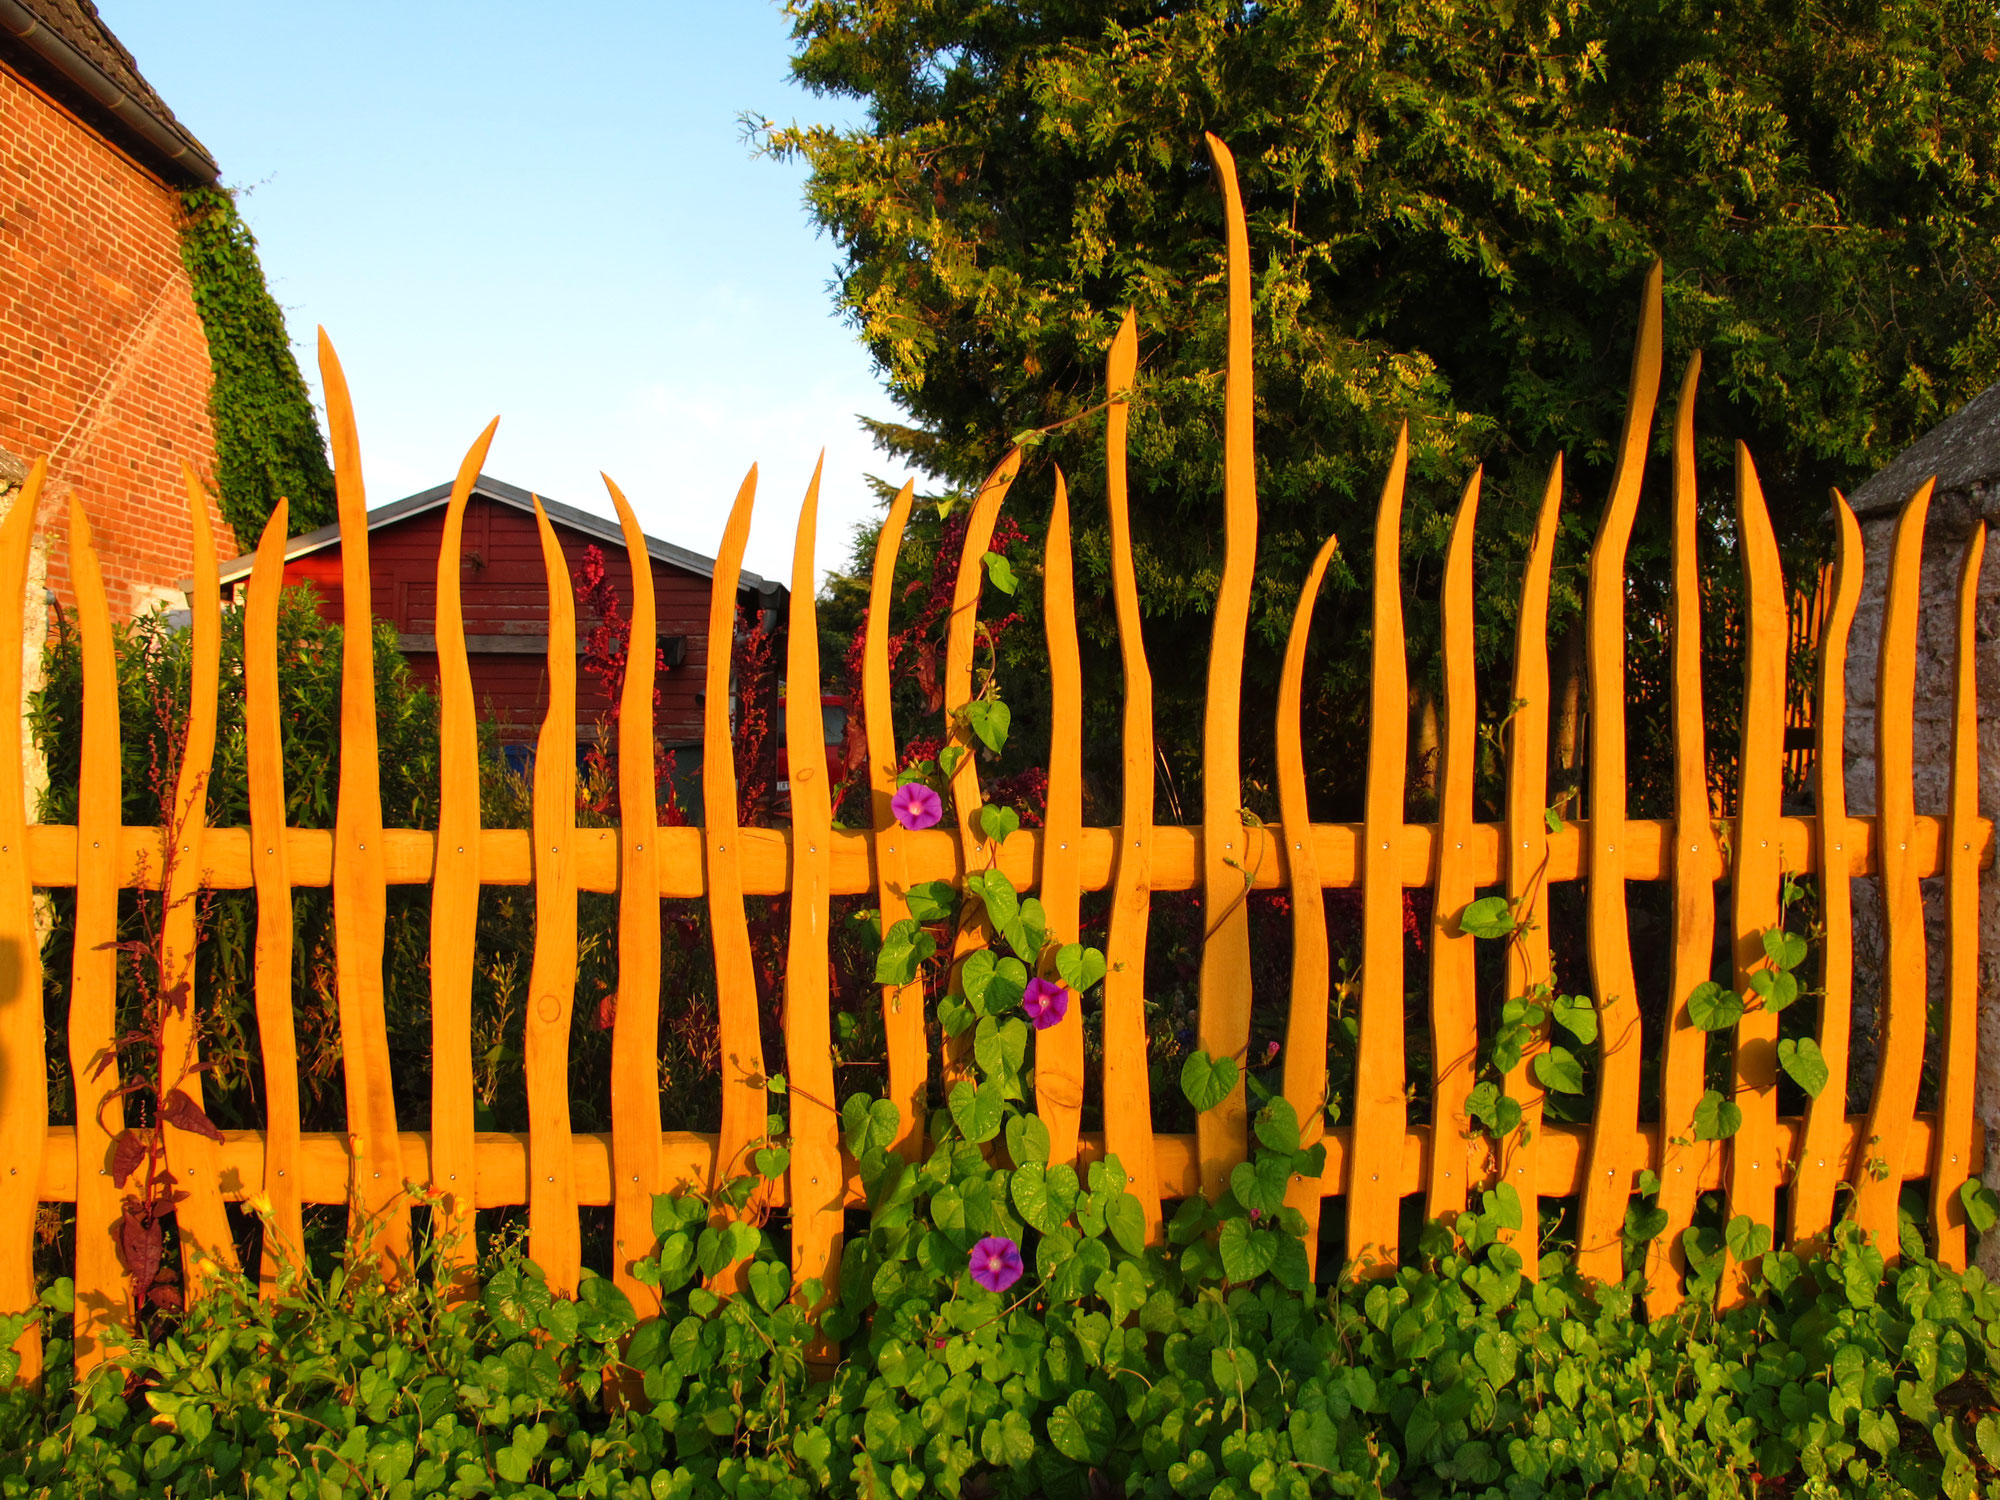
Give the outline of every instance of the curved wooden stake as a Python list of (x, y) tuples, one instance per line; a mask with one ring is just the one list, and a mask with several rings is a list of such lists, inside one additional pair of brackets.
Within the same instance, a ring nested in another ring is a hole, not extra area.
[(1856, 1219), (1888, 1263), (1899, 1259), (1898, 1205), (1904, 1156), (1918, 1095), (1926, 1032), (1927, 946), (1915, 835), (1913, 771), (1914, 684), (1922, 578), (1923, 533), (1935, 482), (1926, 480), (1899, 516), (1893, 545), (1879, 650), (1876, 704), (1877, 769), (1875, 833), (1885, 938), (1878, 1012), (1882, 1041), (1876, 1087), (1864, 1142), (1852, 1165)]
[[(1506, 890), (1516, 918), (1516, 932), (1507, 949), (1506, 994), (1511, 997), (1529, 996), (1552, 981), (1549, 933), (1547, 783), (1550, 695), (1546, 617), (1563, 482), (1563, 462), (1559, 455), (1551, 467), (1524, 571), (1517, 621), (1507, 764), (1505, 847)], [(1503, 1232), (1504, 1240), (1521, 1256), (1523, 1273), (1532, 1279), (1539, 1275), (1539, 1217), (1540, 1157), (1545, 1093), (1531, 1068), (1544, 1043), (1539, 1041), (1525, 1049), (1520, 1063), (1505, 1076), (1506, 1093), (1521, 1103), (1521, 1125), (1499, 1144), (1496, 1181), (1513, 1186), (1520, 1199), (1523, 1228)]]
[[(1731, 910), (1734, 987), (1750, 1003), (1752, 976), (1769, 968), (1762, 935), (1782, 922), (1779, 882), (1787, 866), (1777, 824), (1782, 811), (1783, 725), (1788, 646), (1786, 602), (1775, 537), (1748, 448), (1737, 443), (1738, 528), (1745, 578), (1745, 708), (1738, 760), (1738, 811), (1731, 871)], [(1735, 1026), (1734, 1100), (1742, 1111), (1742, 1125), (1730, 1142), (1727, 1187), (1730, 1216), (1748, 1215), (1757, 1225), (1776, 1229), (1776, 1190), (1784, 1162), (1777, 1144), (1778, 1015), (1758, 1003)], [(1754, 1291), (1755, 1261), (1732, 1260), (1719, 1294), (1725, 1307), (1747, 1300)]]
[(1808, 1103), (1791, 1188), (1791, 1245), (1800, 1254), (1822, 1242), (1832, 1222), (1836, 1189), (1846, 1176), (1849, 1133), (1846, 1107), (1850, 1054), (1854, 966), (1852, 908), (1851, 853), (1846, 846), (1845, 690), (1849, 636), (1863, 583), (1864, 559), (1860, 528), (1844, 497), (1836, 489), (1831, 498), (1838, 537), (1832, 599), (1819, 642), (1814, 783), (1817, 822), (1819, 891), (1824, 940), (1821, 949), (1821, 999), (1818, 1044), (1829, 1075), (1819, 1095)]
[(305, 1268), (302, 1216), (303, 1188), (298, 1062), (293, 1004), (294, 908), (290, 876), (278, 650), (278, 628), (289, 526), (288, 503), (281, 497), (267, 523), (250, 576), (244, 621), (244, 709), (252, 876), (258, 902), (254, 962), (256, 1016), (263, 1073), (265, 1132), (262, 1192), (270, 1204), (259, 1265), (259, 1296), (275, 1300), (285, 1279)]
[(403, 1198), (404, 1173), (393, 1093), (384, 996), (386, 885), (374, 679), (372, 598), (368, 556), (367, 507), (351, 400), (337, 355), (323, 328), (319, 332), (319, 353), (342, 539), (343, 632), (339, 778), (332, 880), (336, 958), (336, 983), (351, 1164), (353, 1233), (366, 1239), (390, 1275), (409, 1247), (409, 1209)]
[(477, 716), (461, 604), (462, 539), (465, 510), (497, 429), (496, 417), (472, 444), (457, 472), (445, 514), (436, 571), (435, 622), (440, 708), (438, 840), (433, 874), (429, 953), (432, 1047), (430, 1185), (441, 1196), (433, 1203), (433, 1227), (442, 1261), (453, 1268), (453, 1297), (469, 1297), (474, 1291), (476, 1182), (472, 999), (480, 886), (481, 805)]
[[(1201, 907), (1205, 928), (1199, 979), (1198, 1026), (1200, 1048), (1214, 1058), (1231, 1058), (1245, 1065), (1251, 1026), (1251, 979), (1247, 894), (1254, 863), (1266, 853), (1267, 841), (1245, 825), (1240, 768), (1240, 732), (1242, 673), (1257, 543), (1252, 348), (1251, 271), (1244, 213), (1232, 153), (1211, 133), (1206, 138), (1223, 195), (1228, 283), (1228, 342), (1224, 420), (1224, 557), (1213, 619), (1203, 733), (1203, 819)], [(1213, 1201), (1224, 1192), (1231, 1170), (1246, 1157), (1248, 1120), (1241, 1072), (1237, 1084), (1224, 1101), (1196, 1118), (1202, 1190)]]
[[(710, 602), (702, 774), (709, 905), (717, 989), (722, 1070), (721, 1129), (713, 1183), (718, 1187), (746, 1170), (753, 1144), (764, 1136), (767, 1116), (764, 1067), (756, 985), (742, 890), (741, 847), (731, 715), (731, 674), (741, 563), (754, 505), (757, 471), (753, 465), (739, 490), (718, 549)], [(716, 1283), (732, 1290), (743, 1273), (741, 1263)]]
[(530, 1256), (544, 1270), (552, 1294), (573, 1297), (580, 1274), (581, 1253), (569, 1093), (570, 1031), (577, 975), (575, 618), (570, 576), (556, 535), (537, 498), (535, 508), (548, 588), (548, 704), (539, 736), (533, 774), (533, 866), (535, 874), (535, 937), (524, 1026), (524, 1068), (529, 1121), (528, 1204)]
[(1686, 1002), (1696, 986), (1710, 979), (1715, 921), (1715, 882), (1722, 868), (1709, 797), (1701, 684), (1702, 604), (1693, 416), (1702, 360), (1697, 352), (1688, 363), (1676, 408), (1674, 450), (1674, 499), (1670, 644), (1675, 803), (1672, 862), (1675, 933), (1661, 1079), (1663, 1138), (1656, 1207), (1667, 1216), (1666, 1228), (1647, 1245), (1648, 1310), (1661, 1317), (1681, 1303), (1685, 1256), (1681, 1235), (1689, 1225), (1714, 1146), (1694, 1139), (1693, 1116), (1703, 1092), (1707, 1033), (1693, 1025)]
[(1966, 540), (1959, 582), (1950, 803), (1946, 850), (1948, 933), (1947, 986), (1942, 1018), (1937, 1113), (1931, 1168), (1931, 1217), (1940, 1262), (1960, 1271), (1966, 1266), (1969, 1222), (1959, 1191), (1971, 1175), (1978, 1056), (1980, 912), (1979, 725), (1977, 686), (1978, 612), (1986, 529), (1981, 522)]
[[(795, 543), (788, 632), (786, 720), (791, 808), (791, 893), (784, 1015), (791, 1144), (789, 1175), (793, 1285), (817, 1279), (830, 1292), (836, 1288), (841, 1252), (844, 1194), (831, 1041), (829, 940), (831, 885), (832, 807), (822, 746), (824, 739), (817, 618), (815, 556), (817, 505), (824, 458), (822, 453), (802, 506)], [(814, 1353), (823, 1363), (837, 1357), (837, 1350), (822, 1341)], [(824, 1295), (807, 1308), (816, 1315), (831, 1297)]]
[[(39, 1173), (30, 1165), (43, 1160), (48, 1127), (47, 1046), (43, 1000), (40, 935), (36, 928), (35, 896), (25, 852), (29, 817), (23, 736), (17, 724), (0, 745), (0, 1156), (14, 1168), (0, 1177), (0, 1316), (34, 1309), (38, 1295), (33, 1256)], [(47, 471), (46, 459), (39, 459), (0, 524), (0, 702), (24, 715), (23, 664), (27, 611), (44, 607), (40, 598), (26, 599), (35, 517)], [(41, 1384), (42, 1332), (31, 1325), (12, 1346), (20, 1361), (18, 1379), (33, 1388)]]
[(657, 615), (651, 557), (645, 536), (621, 488), (602, 475), (621, 526), (633, 588), (630, 640), (639, 647), (628, 651), (617, 724), (621, 865), (618, 928), (618, 989), (613, 1025), (610, 1085), (613, 1189), (613, 1278), (643, 1320), (658, 1314), (659, 1291), (636, 1278), (631, 1267), (650, 1252), (657, 1238), (652, 1227), (652, 1195), (664, 1191), (659, 1076), (659, 1013), (662, 970), (654, 700), (657, 665)]
[[(166, 858), (167, 887), (162, 895), (162, 995), (182, 992), (185, 1004), (167, 1009), (162, 1026), (162, 1082), (206, 1109), (195, 1008), (195, 973), (204, 835), (216, 737), (220, 666), (220, 589), (208, 497), (191, 468), (182, 464), (192, 526), (192, 552), (190, 698), (186, 731), (166, 836), (174, 843)], [(176, 1207), (176, 1225), (188, 1246), (231, 1270), (239, 1263), (226, 1209), (216, 1140), (162, 1123), (168, 1160), (185, 1197)], [(200, 1272), (201, 1254), (183, 1253), (182, 1268), (188, 1297), (201, 1295), (207, 1279)]]
[(1453, 1218), (1468, 1207), (1470, 1154), (1466, 1148), (1474, 1127), (1466, 1105), (1475, 1081), (1479, 1042), (1476, 987), (1476, 939), (1459, 931), (1458, 916), (1475, 895), (1472, 872), (1475, 813), (1473, 802), (1477, 717), (1473, 622), (1473, 545), (1482, 474), (1476, 467), (1464, 490), (1448, 546), (1443, 580), (1442, 625), (1444, 692), (1441, 757), (1437, 775), (1438, 814), (1430, 954), (1431, 1036), (1435, 1072), (1426, 1218)]
[[(1039, 892), (1051, 935), (1059, 943), (1079, 942), (1082, 835), (1082, 671), (1077, 639), (1067, 486), (1059, 466), (1056, 470), (1054, 503), (1045, 543), (1043, 600), (1045, 629), (1051, 676), (1051, 736)], [(1051, 1133), (1051, 1163), (1075, 1163), (1083, 1097), (1083, 996), (1075, 993), (1061, 1022), (1035, 1034), (1035, 1107)], [(1053, 950), (1044, 966), (1044, 977), (1055, 978)]]
[[(896, 559), (913, 501), (913, 482), (906, 482), (893, 500), (877, 538), (864, 640), (863, 669), (863, 705), (875, 840), (878, 908), (883, 932), (908, 917), (908, 849), (892, 809), (899, 766), (893, 716), (888, 646)], [(908, 984), (882, 986), (883, 1015), (888, 1056), (888, 1096), (900, 1113), (895, 1148), (913, 1163), (921, 1158), (925, 1131), (925, 1103), (928, 1091), (928, 1044), (925, 1033), (924, 983), (920, 975)]]
[(1111, 542), (1111, 570), (1124, 682), (1122, 738), (1122, 806), (1106, 952), (1103, 1083), (1106, 1148), (1124, 1164), (1145, 1214), (1148, 1244), (1158, 1244), (1163, 1226), (1152, 1122), (1145, 1010), (1145, 951), (1149, 916), (1155, 792), (1152, 681), (1146, 656), (1132, 551), (1126, 460), (1131, 391), (1136, 377), (1137, 345), (1135, 318), (1128, 310), (1112, 345), (1107, 364), (1106, 486)]
[(1374, 542), (1369, 748), (1360, 867), (1363, 898), (1362, 969), (1352, 1148), (1348, 1169), (1348, 1260), (1368, 1276), (1392, 1276), (1398, 1266), (1402, 1162), (1407, 1132), (1403, 921), (1404, 901), (1400, 856), (1407, 771), (1408, 681), (1400, 566), (1403, 495), (1408, 456), (1408, 423), (1401, 428), (1378, 510)]
[(1641, 1053), (1639, 1008), (1629, 942), (1625, 881), (1626, 759), (1624, 672), (1625, 557), (1638, 500), (1661, 374), (1661, 264), (1656, 261), (1645, 282), (1626, 418), (1611, 493), (1591, 559), (1586, 609), (1587, 665), (1591, 711), (1588, 825), (1589, 956), (1598, 1009), (1600, 1060), (1597, 1098), (1582, 1197), (1577, 1265), (1584, 1275), (1607, 1282), (1622, 1279), (1623, 1226), (1634, 1177), (1648, 1162), (1635, 1158)]
[(125, 1124), (119, 1063), (112, 1049), (116, 1020), (118, 911), (120, 880), (118, 850), (122, 820), (122, 756), (115, 647), (101, 571), (82, 504), (73, 496), (70, 503), (70, 558), (82, 657), (83, 705), (77, 816), (77, 868), (68, 1051), (76, 1103), (76, 1216), (74, 1348), (79, 1381), (107, 1359), (104, 1337), (113, 1325), (130, 1326), (133, 1310), (129, 1283), (116, 1243), (122, 1214), (121, 1191), (109, 1172), (113, 1143)]
[[(977, 610), (986, 575), (983, 558), (989, 546), (1000, 507), (1019, 471), (1023, 451), (1015, 446), (987, 478), (969, 512), (947, 628), (946, 659), (944, 676), (945, 743), (964, 752), (950, 779), (960, 841), (960, 869), (964, 875), (999, 863), (1001, 846), (986, 840), (977, 820), (983, 801), (976, 766), (979, 745), (965, 712), (972, 699), (972, 677), (979, 636)], [(975, 919), (961, 920), (954, 935), (949, 978), (950, 994), (963, 995), (962, 969), (970, 954), (988, 947), (995, 931), (981, 906)], [(947, 1042), (942, 1074), (946, 1089), (966, 1078), (975, 1032), (970, 1026)]]
[[(1322, 880), (1309, 809), (1301, 726), (1303, 677), (1314, 609), (1325, 574), (1337, 548), (1337, 538), (1328, 537), (1314, 560), (1296, 605), (1280, 679), (1275, 741), (1283, 853), (1292, 907), (1292, 968), (1283, 1071), (1283, 1093), (1299, 1120), (1301, 1145), (1308, 1149), (1324, 1138), (1327, 1106), (1330, 963)], [(1285, 1201), (1306, 1219), (1304, 1241), (1308, 1265), (1316, 1271), (1319, 1227), (1323, 1200), (1323, 1178), (1293, 1174)]]

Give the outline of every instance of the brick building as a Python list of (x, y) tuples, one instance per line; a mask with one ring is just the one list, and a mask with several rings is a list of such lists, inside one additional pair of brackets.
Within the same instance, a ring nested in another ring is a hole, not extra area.
[[(217, 167), (146, 81), (88, 0), (0, 0), (0, 507), (34, 459), (47, 457), (51, 472), (37, 519), (48, 588), (66, 605), (71, 599), (66, 533), (68, 500), (79, 496), (92, 524), (115, 616), (184, 598), (176, 584), (191, 572), (191, 539), (181, 467), (183, 459), (213, 487), (214, 449), (208, 406), (211, 377), (208, 346), (180, 254), (183, 188), (214, 183)], [(210, 501), (222, 556), (235, 552), (233, 536)]]

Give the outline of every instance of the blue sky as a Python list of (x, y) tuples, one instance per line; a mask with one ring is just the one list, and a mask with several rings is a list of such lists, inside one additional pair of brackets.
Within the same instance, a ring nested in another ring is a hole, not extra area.
[(830, 309), (836, 249), (813, 229), (802, 203), (803, 168), (755, 159), (739, 137), (738, 113), (833, 123), (857, 117), (852, 101), (818, 100), (789, 83), (789, 22), (771, 0), (667, 0), (554, 7), (494, 0), (312, 6), (263, 0), (97, 0), (102, 14), (179, 117), (208, 146), (240, 200), (316, 399), (315, 324), (329, 329), (355, 397), (371, 505), (447, 480), (487, 419), (503, 417), (487, 471), (566, 503), (611, 514), (598, 470), (620, 482), (650, 533), (712, 555), (744, 470), (760, 464), (759, 505), (746, 565), (788, 581), (796, 513), (819, 448), (827, 448), (818, 555), (821, 568), (845, 565), (850, 528), (875, 510), (863, 474), (889, 472), (854, 417), (893, 414), (863, 350)]

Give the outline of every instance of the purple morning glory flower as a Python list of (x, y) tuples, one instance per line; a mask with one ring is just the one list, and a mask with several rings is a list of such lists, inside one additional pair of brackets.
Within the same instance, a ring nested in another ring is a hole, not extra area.
[(899, 787), (892, 799), (891, 808), (899, 824), (907, 830), (916, 831), (932, 828), (941, 820), (943, 808), (941, 798), (932, 788), (919, 782), (912, 782)]
[(972, 1248), (969, 1258), (969, 1269), (974, 1281), (989, 1291), (1004, 1292), (1018, 1281), (1023, 1271), (1023, 1261), (1019, 1245), (1009, 1237), (991, 1236), (978, 1241)]
[(1022, 1009), (1038, 1031), (1050, 1028), (1063, 1020), (1069, 1008), (1070, 996), (1067, 988), (1058, 983), (1035, 976), (1027, 982), (1021, 1002)]

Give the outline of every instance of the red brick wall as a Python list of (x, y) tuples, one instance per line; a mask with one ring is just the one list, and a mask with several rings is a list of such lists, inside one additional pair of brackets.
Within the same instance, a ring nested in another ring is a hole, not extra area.
[[(38, 520), (49, 547), (48, 585), (67, 606), (72, 599), (67, 539), (69, 498), (80, 497), (91, 523), (115, 616), (143, 608), (190, 573), (192, 542), (181, 462), (213, 484), (213, 439), (207, 410), (210, 370), (207, 344), (179, 253), (180, 196), (20, 78), (0, 69), (0, 445), (28, 462), (47, 456), (52, 470)], [(210, 501), (220, 557), (233, 557), (239, 548)]]

